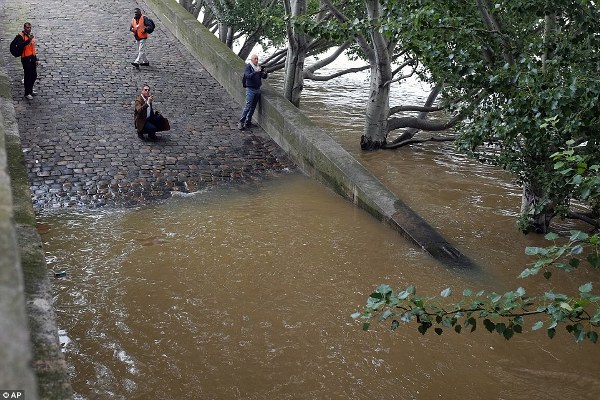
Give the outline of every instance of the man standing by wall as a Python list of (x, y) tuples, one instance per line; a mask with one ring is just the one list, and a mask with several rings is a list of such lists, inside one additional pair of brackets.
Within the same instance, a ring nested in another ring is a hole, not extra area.
[(133, 32), (138, 48), (138, 55), (134, 62), (130, 63), (139, 70), (139, 66), (150, 66), (146, 54), (146, 40), (154, 28), (154, 23), (148, 16), (142, 15), (141, 8), (134, 8), (134, 16), (131, 22), (130, 31)]
[(32, 33), (32, 26), (30, 22), (24, 22), (23, 31), (18, 34), (15, 39), (17, 45), (20, 50), (22, 47), (21, 58), (24, 74), (24, 95), (27, 99), (32, 100), (34, 96), (38, 93), (32, 89), (37, 78), (37, 66), (38, 62), (36, 52), (34, 35)]
[(260, 88), (262, 84), (262, 79), (266, 79), (268, 75), (264, 67), (258, 65), (258, 55), (252, 54), (249, 64), (246, 64), (244, 72), (244, 79), (246, 90), (246, 102), (240, 119), (238, 123), (238, 129), (251, 128), (251, 120), (257, 104), (260, 98)]

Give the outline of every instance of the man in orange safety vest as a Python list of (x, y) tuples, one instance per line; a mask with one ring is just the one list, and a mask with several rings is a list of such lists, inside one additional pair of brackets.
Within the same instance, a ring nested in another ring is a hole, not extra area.
[(130, 31), (134, 33), (134, 37), (138, 47), (138, 55), (134, 62), (130, 63), (139, 70), (139, 66), (150, 66), (146, 54), (146, 40), (154, 28), (154, 22), (147, 16), (143, 15), (140, 8), (134, 8), (134, 16), (131, 22)]
[(20, 50), (22, 47), (21, 58), (24, 74), (24, 88), (25, 92), (24, 96), (31, 101), (36, 94), (38, 93), (32, 89), (37, 78), (37, 66), (38, 62), (35, 45), (35, 39), (32, 30), (32, 26), (30, 22), (24, 22), (23, 31), (19, 33), (15, 39)]

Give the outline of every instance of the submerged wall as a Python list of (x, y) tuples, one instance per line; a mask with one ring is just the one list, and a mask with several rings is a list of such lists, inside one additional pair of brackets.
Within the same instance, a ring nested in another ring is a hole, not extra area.
[[(255, 114), (258, 123), (289, 155), (305, 173), (324, 183), (340, 194), (399, 232), (447, 266), (454, 268), (474, 268), (473, 263), (450, 244), (425, 221), (405, 204), (328, 135), (311, 121), (287, 100), (265, 83), (260, 106)], [(203, 26), (188, 12), (174, 0), (146, 0), (160, 20), (189, 50), (201, 63), (204, 67), (229, 93), (239, 104), (243, 104), (245, 99), (245, 91), (241, 85), (244, 62), (214, 35)]]

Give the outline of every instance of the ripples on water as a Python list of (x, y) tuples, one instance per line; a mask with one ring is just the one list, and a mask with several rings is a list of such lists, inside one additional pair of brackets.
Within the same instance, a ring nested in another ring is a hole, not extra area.
[[(54, 280), (61, 338), (79, 399), (371, 399), (493, 398), (498, 399), (594, 398), (600, 387), (597, 365), (599, 347), (587, 343), (576, 346), (562, 331), (551, 342), (539, 331), (509, 341), (483, 332), (421, 336), (413, 326), (392, 332), (377, 324), (366, 333), (348, 316), (362, 306), (371, 290), (381, 282), (397, 287), (416, 284), (421, 295), (435, 295), (445, 288), (516, 288), (515, 277), (528, 260), (521, 253), (525, 245), (544, 244), (535, 236), (522, 237), (514, 227), (520, 192), (504, 173), (472, 162), (455, 153), (450, 144), (429, 144), (388, 152), (363, 153), (358, 150), (364, 78), (342, 78), (342, 88), (307, 87), (319, 100), (302, 99), (302, 108), (396, 193), (482, 266), (483, 274), (457, 274), (444, 269), (417, 248), (352, 205), (307, 178), (292, 174), (272, 182), (170, 199), (162, 203), (133, 210), (76, 212), (44, 215), (39, 222), (50, 269), (67, 271), (67, 277)], [(396, 101), (415, 94), (394, 94)], [(408, 92), (422, 93), (420, 87), (411, 87)]]

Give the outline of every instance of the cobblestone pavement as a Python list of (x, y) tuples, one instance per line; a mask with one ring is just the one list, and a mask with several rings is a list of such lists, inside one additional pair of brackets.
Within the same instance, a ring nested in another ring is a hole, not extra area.
[[(241, 108), (187, 51), (142, 1), (124, 0), (0, 0), (4, 8), (0, 21), (12, 21), (21, 28), (25, 19), (32, 22), (40, 62), (36, 87), (39, 95), (30, 101), (23, 97), (21, 60), (10, 55), (7, 43), (3, 43), (1, 55), (12, 82), (13, 96), (24, 154), (30, 178), (34, 208), (118, 206), (136, 205), (151, 200), (169, 197), (172, 191), (190, 192), (215, 185), (256, 181), (293, 170), (293, 164), (276, 144), (259, 127), (240, 132), (236, 126)], [(145, 142), (138, 139), (133, 126), (133, 107), (135, 98), (144, 82), (150, 85), (155, 97), (154, 106), (171, 121), (171, 131), (159, 135), (158, 142)], [(128, 30), (134, 8), (140, 6), (157, 24), (156, 30), (147, 41), (150, 66), (137, 70), (130, 64), (137, 54), (132, 34)], [(4, 34), (13, 38), (18, 30)]]

